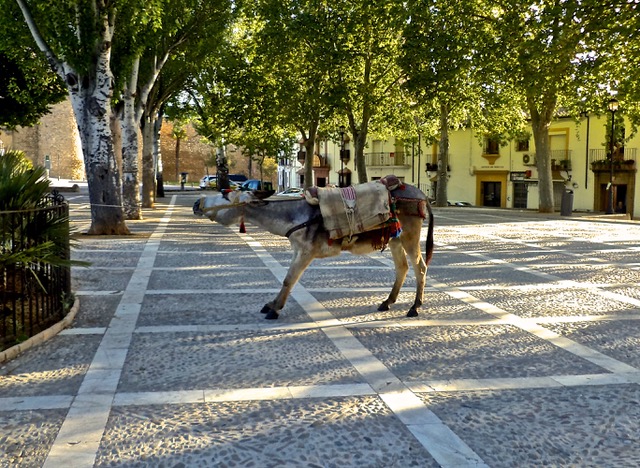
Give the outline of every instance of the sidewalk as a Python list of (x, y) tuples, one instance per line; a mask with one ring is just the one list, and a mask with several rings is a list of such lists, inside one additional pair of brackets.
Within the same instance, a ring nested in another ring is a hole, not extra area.
[[(91, 261), (92, 267), (73, 269), (73, 285), (81, 304), (73, 327), (0, 368), (0, 466), (59, 467), (126, 466), (160, 467), (303, 466), (349, 467), (582, 466), (636, 466), (640, 460), (640, 407), (639, 296), (624, 292), (640, 282), (636, 269), (621, 267), (638, 253), (624, 239), (639, 234), (613, 225), (605, 240), (620, 243), (606, 255), (625, 272), (616, 291), (595, 284), (585, 273), (601, 274), (599, 263), (586, 270), (565, 267), (567, 251), (591, 258), (604, 241), (592, 224), (571, 221), (523, 220), (523, 226), (492, 224), (480, 231), (467, 210), (439, 210), (438, 247), (420, 320), (403, 318), (412, 300), (414, 280), (409, 276), (398, 303), (389, 313), (374, 310), (390, 289), (393, 272), (388, 252), (367, 257), (346, 256), (314, 262), (276, 323), (264, 320), (258, 310), (277, 293), (289, 262), (288, 242), (247, 225), (247, 235), (192, 215), (191, 207), (197, 194), (170, 195), (140, 222), (129, 222), (132, 237), (83, 237), (74, 258)], [(521, 228), (531, 251), (537, 241), (542, 254), (523, 254), (523, 245), (515, 241)], [(562, 253), (551, 245), (567, 241)], [(522, 266), (523, 256), (533, 263)]]

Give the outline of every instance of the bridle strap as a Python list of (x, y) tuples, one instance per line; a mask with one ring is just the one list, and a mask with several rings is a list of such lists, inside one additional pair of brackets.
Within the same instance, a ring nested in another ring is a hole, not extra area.
[(322, 215), (318, 215), (301, 224), (293, 227), (294, 228), (289, 229), (285, 235), (288, 239), (290, 235), (298, 230), (305, 228), (314, 224), (319, 224), (322, 220)]

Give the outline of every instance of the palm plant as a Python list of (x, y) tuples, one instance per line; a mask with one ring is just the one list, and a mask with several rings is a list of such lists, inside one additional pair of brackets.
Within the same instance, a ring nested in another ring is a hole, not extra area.
[[(34, 167), (21, 151), (10, 150), (0, 157), (0, 269), (23, 268), (30, 270), (40, 285), (44, 287), (33, 268), (36, 264), (71, 265), (68, 254), (70, 233), (68, 216), (62, 216), (43, 209), (50, 201), (50, 183), (46, 176), (46, 170), (41, 167)], [(18, 217), (18, 212), (25, 212)]]

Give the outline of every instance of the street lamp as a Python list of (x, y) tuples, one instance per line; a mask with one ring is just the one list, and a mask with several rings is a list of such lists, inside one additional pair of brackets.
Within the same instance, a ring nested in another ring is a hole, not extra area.
[(611, 123), (610, 146), (610, 169), (609, 192), (609, 196), (607, 205), (606, 214), (614, 214), (614, 196), (613, 192), (614, 170), (614, 142), (615, 120), (615, 113), (618, 109), (618, 102), (615, 98), (611, 98), (608, 104), (608, 109), (611, 113)]
[(341, 125), (339, 128), (340, 138), (340, 151), (341, 169), (339, 179), (339, 186), (342, 187), (346, 186), (346, 180), (344, 170), (344, 165), (348, 163), (350, 159), (350, 154), (349, 150), (346, 150), (345, 147), (346, 143), (349, 142), (349, 138), (345, 132), (345, 126)]

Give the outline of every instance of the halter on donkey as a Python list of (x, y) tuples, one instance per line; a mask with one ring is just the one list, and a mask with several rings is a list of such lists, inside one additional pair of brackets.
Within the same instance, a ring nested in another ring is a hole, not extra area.
[[(264, 306), (261, 312), (266, 314), (266, 319), (277, 319), (280, 311), (284, 306), (291, 290), (314, 258), (324, 258), (339, 255), (343, 250), (356, 254), (366, 254), (383, 249), (387, 244), (392, 253), (396, 275), (392, 289), (387, 299), (379, 305), (378, 310), (388, 310), (396, 301), (407, 274), (410, 262), (414, 270), (417, 285), (415, 301), (407, 313), (409, 317), (417, 316), (423, 301), (427, 267), (433, 252), (433, 215), (427, 199), (423, 192), (413, 186), (402, 184), (392, 175), (381, 180), (387, 186), (390, 205), (394, 210), (386, 215), (387, 220), (375, 229), (358, 233), (351, 232), (343, 237), (335, 237), (330, 220), (326, 219), (320, 206), (312, 204), (303, 199), (282, 201), (264, 200), (268, 193), (234, 192), (200, 198), (194, 205), (194, 215), (205, 215), (211, 219), (225, 225), (241, 223), (245, 220), (274, 234), (288, 237), (293, 251), (292, 261), (280, 291), (276, 298)], [(420, 246), (420, 236), (423, 220), (428, 218), (429, 222), (426, 243), (426, 262), (423, 257)], [(379, 213), (363, 213), (364, 218), (376, 217)], [(319, 189), (321, 200), (323, 189)]]

